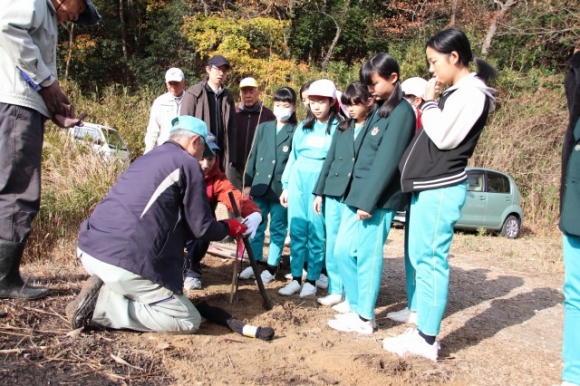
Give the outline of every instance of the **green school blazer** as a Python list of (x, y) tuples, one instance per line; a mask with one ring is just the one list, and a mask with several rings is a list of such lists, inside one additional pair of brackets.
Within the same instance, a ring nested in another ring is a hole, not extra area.
[(559, 225), (560, 229), (565, 233), (575, 236), (580, 236), (580, 147), (580, 118), (574, 128), (574, 144), (568, 162), (565, 180), (565, 184), (564, 193), (562, 199), (562, 207)]
[(410, 142), (415, 132), (416, 118), (411, 104), (403, 98), (387, 118), (380, 118), (377, 110), (365, 131), (360, 150), (354, 166), (351, 186), (345, 201), (347, 205), (372, 213), (376, 208), (391, 210), (403, 210), (407, 203), (407, 196), (401, 192), (400, 175), (398, 164), (403, 154)]
[(262, 123), (258, 126), (246, 168), (245, 179), (246, 185), (251, 186), (250, 194), (254, 197), (259, 197), (272, 200), (278, 200), (282, 192), (282, 185), (281, 180), (283, 172), (291, 151), (295, 125), (289, 124), (285, 124), (278, 134), (276, 131), (276, 121), (270, 121)]
[[(337, 129), (332, 140), (330, 148), (324, 163), (316, 186), (312, 194), (343, 198), (348, 191), (352, 177), (352, 173), (356, 158), (364, 137), (364, 132), (367, 126), (366, 122), (357, 137), (356, 142), (354, 138), (354, 120), (350, 125), (348, 129), (344, 130)], [(368, 120), (373, 118), (369, 116)]]

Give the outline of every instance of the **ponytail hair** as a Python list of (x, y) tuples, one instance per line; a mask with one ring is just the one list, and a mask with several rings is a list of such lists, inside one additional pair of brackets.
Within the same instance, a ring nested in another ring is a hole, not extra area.
[(395, 85), (395, 89), (385, 101), (384, 101), (379, 109), (378, 113), (380, 117), (385, 118), (389, 116), (390, 114), (403, 98), (403, 93), (400, 81), (400, 68), (395, 58), (385, 53), (377, 53), (363, 64), (359, 73), (360, 81), (367, 86), (372, 84), (372, 74), (375, 73), (385, 79), (389, 79), (393, 73), (396, 73), (398, 79)]
[(479, 58), (474, 58), (471, 49), (469, 39), (463, 31), (454, 27), (442, 31), (431, 37), (425, 46), (443, 54), (450, 54), (454, 51), (458, 54), (460, 63), (466, 67), (469, 67), (469, 63), (473, 60), (477, 68), (476, 76), (483, 80), (486, 83), (494, 78), (498, 77), (498, 71), (490, 64), (484, 60)]
[[(283, 102), (289, 102), (292, 106), (296, 107), (296, 101), (297, 97), (295, 92), (292, 88), (288, 87), (281, 87), (275, 91), (273, 98), (274, 101)], [(290, 117), (287, 122), (295, 126), (297, 123), (296, 111), (294, 111)]]
[[(368, 103), (368, 99), (373, 97), (372, 96), (369, 91), (367, 86), (358, 81), (349, 84), (341, 96), (341, 100), (342, 104), (347, 106), (349, 105), (364, 104)], [(351, 123), (355, 121), (353, 118), (348, 118), (339, 124), (338, 129), (343, 131), (349, 128)], [(370, 116), (374, 112), (376, 108), (376, 104), (374, 104), (368, 108), (367, 112), (366, 117)]]

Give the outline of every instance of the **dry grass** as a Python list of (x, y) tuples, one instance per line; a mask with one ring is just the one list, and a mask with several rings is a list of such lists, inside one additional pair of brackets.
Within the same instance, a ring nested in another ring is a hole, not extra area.
[(561, 79), (555, 75), (544, 79), (545, 84), (541, 84), (534, 94), (530, 92), (513, 97), (514, 90), (502, 90), (499, 95), (497, 110), (491, 115), (489, 123), (484, 131), (471, 161), (472, 165), (491, 168), (506, 172), (514, 177), (522, 194), (522, 207), (524, 211), (524, 224), (528, 229), (541, 236), (553, 235), (558, 221), (559, 209), (559, 191), (562, 142), (567, 120), (563, 91), (560, 86)]

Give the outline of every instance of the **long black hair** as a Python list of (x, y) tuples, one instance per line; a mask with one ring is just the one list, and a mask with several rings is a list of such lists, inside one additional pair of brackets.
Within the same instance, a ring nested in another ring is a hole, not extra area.
[(382, 104), (378, 112), (379, 116), (384, 118), (389, 116), (390, 114), (403, 98), (403, 93), (400, 81), (400, 68), (398, 63), (395, 58), (385, 53), (378, 53), (365, 62), (361, 68), (359, 75), (361, 83), (368, 86), (372, 84), (372, 74), (376, 73), (381, 77), (388, 80), (394, 72), (397, 76), (397, 81), (394, 90), (387, 99)]
[(498, 71), (490, 64), (484, 60), (479, 58), (474, 58), (471, 49), (469, 39), (463, 31), (454, 27), (442, 31), (431, 37), (425, 46), (443, 54), (450, 54), (454, 51), (458, 54), (460, 62), (465, 66), (468, 67), (470, 62), (473, 60), (477, 68), (477, 72), (476, 76), (486, 82), (498, 76)]
[[(297, 97), (295, 92), (292, 88), (288, 87), (281, 87), (275, 91), (273, 98), (274, 101), (283, 102), (289, 102), (292, 106), (296, 107), (296, 101)], [(290, 117), (287, 122), (291, 124), (296, 125), (297, 123), (296, 112), (294, 111)]]
[[(362, 104), (366, 105), (368, 103), (368, 99), (372, 97), (368, 89), (368, 87), (360, 82), (356, 81), (347, 86), (341, 97), (341, 101), (345, 106), (351, 105)], [(341, 122), (338, 128), (340, 130), (344, 130), (348, 129), (350, 125), (356, 119), (352, 118), (347, 118), (345, 121)], [(374, 112), (376, 108), (376, 104), (373, 104), (367, 111), (367, 118)]]

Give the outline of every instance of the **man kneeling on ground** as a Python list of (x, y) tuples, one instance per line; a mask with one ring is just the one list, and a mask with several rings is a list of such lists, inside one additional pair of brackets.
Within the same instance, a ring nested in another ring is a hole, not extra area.
[(81, 224), (78, 245), (78, 253), (84, 267), (91, 276), (84, 284), (79, 296), (65, 308), (73, 330), (87, 325), (121, 329), (182, 333), (195, 333), (200, 325), (202, 308), (197, 309), (183, 293), (183, 252), (185, 241), (193, 237), (206, 240), (220, 240), (227, 236), (238, 237), (248, 230), (246, 226), (233, 219), (218, 221), (214, 219), (207, 197), (204, 176), (199, 163), (202, 156), (214, 156), (211, 148), (206, 146), (207, 128), (205, 122), (190, 116), (181, 116), (173, 119), (169, 140), (136, 160), (119, 178), (105, 198), (99, 203), (90, 217)]

